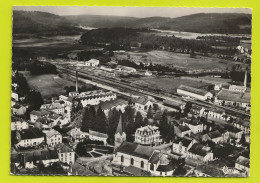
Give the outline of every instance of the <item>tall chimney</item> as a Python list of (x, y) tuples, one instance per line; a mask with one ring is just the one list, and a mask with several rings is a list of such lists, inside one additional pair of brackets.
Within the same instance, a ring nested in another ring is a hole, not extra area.
[(248, 86), (247, 85), (247, 71), (245, 72), (244, 83), (244, 87)]
[(76, 92), (78, 92), (78, 71), (76, 71)]

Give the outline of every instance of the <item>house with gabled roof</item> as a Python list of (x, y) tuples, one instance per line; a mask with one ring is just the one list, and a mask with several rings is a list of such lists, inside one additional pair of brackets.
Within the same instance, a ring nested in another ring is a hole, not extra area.
[(153, 102), (151, 101), (154, 101), (147, 96), (143, 96), (138, 98), (133, 102), (135, 103), (135, 107), (140, 110), (147, 110), (151, 107), (153, 107)]
[(191, 132), (192, 132), (190, 128), (185, 124), (179, 124), (176, 122), (174, 122), (174, 134), (179, 137), (190, 136)]
[(46, 144), (51, 147), (53, 147), (58, 144), (62, 143), (62, 135), (57, 131), (53, 129), (50, 130), (46, 132), (45, 131), (46, 139)]
[(221, 133), (219, 133), (221, 132), (217, 130), (215, 131), (214, 131), (207, 133), (203, 135), (202, 136), (202, 141), (208, 141), (208, 140), (213, 142), (217, 144), (222, 143), (223, 141), (223, 137)]
[(250, 126), (251, 122), (250, 124), (250, 119), (242, 119), (239, 118), (235, 119), (232, 123), (235, 127), (243, 131), (244, 134), (250, 134)]
[(52, 114), (52, 113), (48, 111), (43, 109), (44, 110), (37, 110), (39, 111), (34, 110), (30, 112), (30, 121), (34, 123), (34, 121), (35, 123), (37, 119), (41, 117), (47, 117)]
[(108, 145), (107, 144), (108, 135), (104, 133), (99, 132), (91, 130), (90, 129), (88, 135), (89, 133), (89, 139), (91, 140), (100, 141), (104, 143), (104, 145)]
[(14, 145), (17, 147), (35, 147), (39, 145), (44, 143), (45, 141), (45, 135), (40, 129), (36, 128), (30, 128), (26, 129), (19, 131), (16, 132), (17, 143)]
[(194, 143), (198, 143), (197, 142), (196, 140), (185, 136), (186, 137), (177, 137), (177, 138), (173, 140), (172, 149), (173, 152), (176, 153), (180, 154), (185, 157), (188, 150)]
[(12, 106), (11, 110), (13, 115), (21, 116), (25, 114), (26, 112), (26, 107), (23, 106), (23, 105), (16, 103), (16, 104)]
[(203, 132), (203, 123), (198, 120), (194, 118), (181, 118), (180, 121), (180, 123), (184, 124), (182, 125), (187, 125), (191, 130), (191, 132), (195, 134)]
[(59, 157), (60, 162), (67, 163), (69, 165), (74, 164), (75, 160), (75, 152), (72, 147), (71, 148), (68, 144), (62, 143), (58, 143), (60, 144), (55, 145), (55, 149), (57, 150)]
[(199, 143), (194, 143), (188, 150), (186, 153), (186, 157), (193, 159), (202, 161), (206, 162), (214, 160), (213, 157), (213, 153), (210, 147), (204, 145)]

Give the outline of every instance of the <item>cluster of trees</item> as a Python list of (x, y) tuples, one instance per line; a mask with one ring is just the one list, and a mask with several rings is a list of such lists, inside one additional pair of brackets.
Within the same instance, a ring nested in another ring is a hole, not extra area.
[(36, 61), (36, 60), (31, 62), (27, 65), (28, 72), (29, 70), (32, 75), (51, 74), (57, 74), (57, 70), (56, 66), (48, 62), (46, 62)]
[(92, 59), (98, 59), (100, 62), (100, 64), (105, 64), (109, 62), (110, 60), (111, 62), (110, 56), (109, 58), (110, 54), (111, 53), (105, 54), (101, 51), (99, 50), (95, 50), (93, 51), (82, 51), (78, 53), (77, 54), (78, 59), (80, 60), (84, 60), (86, 61)]
[(135, 61), (125, 60), (118, 60), (118, 64), (121, 65), (135, 68), (136, 69), (148, 70), (152, 71), (163, 72), (161, 73), (167, 72), (184, 73), (186, 72), (184, 71), (182, 71), (175, 68), (173, 68), (159, 64), (153, 64), (151, 63), (147, 66), (142, 63), (139, 64), (139, 65), (134, 62)]
[(37, 60), (35, 53), (32, 52), (27, 50), (17, 48), (13, 48), (12, 63), (12, 70), (26, 71), (26, 70), (31, 72), (32, 75), (49, 74), (57, 74), (56, 66), (48, 62), (42, 62)]
[(97, 110), (96, 110), (94, 106), (89, 106), (91, 107), (85, 107), (83, 113), (82, 123), (81, 130), (85, 132), (86, 132), (90, 129), (95, 130), (99, 132), (106, 133), (107, 131), (107, 120), (105, 114), (101, 108), (100, 106)]
[(138, 110), (137, 113), (131, 105), (127, 105), (125, 109), (124, 113), (114, 108), (109, 111), (107, 118), (103, 111), (100, 107), (96, 110), (94, 106), (86, 107), (83, 110), (83, 116), (81, 130), (84, 131), (88, 131), (89, 129), (99, 131), (97, 132), (107, 133), (109, 137), (108, 142), (112, 144), (114, 141), (114, 137), (120, 118), (121, 118), (124, 131), (127, 136), (127, 141), (133, 141), (134, 139), (133, 134), (135, 133), (136, 129), (149, 124), (152, 125), (158, 125), (163, 139), (167, 141), (173, 140), (174, 131), (173, 129), (173, 125), (169, 123), (168, 118), (168, 113), (166, 110), (159, 118), (159, 124), (157, 124), (157, 118), (153, 123), (149, 122), (149, 119), (155, 119), (155, 113), (158, 107), (150, 107), (147, 111), (147, 116), (143, 116)]
[[(78, 91), (81, 93), (82, 92), (92, 91), (98, 89), (96, 86), (92, 85), (87, 86), (83, 85), (84, 86), (78, 87)], [(74, 86), (65, 86), (64, 89), (67, 96), (69, 93), (70, 92), (76, 91), (76, 87)]]
[(17, 72), (12, 76), (12, 82), (13, 84), (17, 84), (17, 86), (15, 89), (13, 86), (12, 90), (17, 92), (19, 97), (27, 95), (29, 91), (29, 88), (26, 78), (23, 76), (24, 75)]
[(88, 31), (81, 36), (81, 40), (83, 44), (89, 44), (108, 43), (113, 43), (117, 45), (126, 44), (128, 43), (129, 45), (129, 40), (133, 39), (138, 35), (137, 30), (138, 32), (138, 29), (126, 28), (102, 28), (98, 29), (95, 29)]
[[(243, 82), (245, 77), (245, 71), (242, 66), (243, 65), (237, 64), (235, 65), (233, 65), (232, 70), (230, 72), (230, 77), (233, 82)], [(251, 76), (250, 72), (247, 72), (247, 82), (250, 86), (251, 80)], [(247, 67), (246, 70), (249, 70)]]
[[(211, 35), (213, 36), (199, 36), (195, 39), (202, 40), (210, 41), (212, 44), (217, 46), (238, 45), (240, 44), (240, 40), (242, 39), (241, 37), (237, 37), (223, 36), (217, 36)], [(244, 37), (243, 39), (245, 39)]]

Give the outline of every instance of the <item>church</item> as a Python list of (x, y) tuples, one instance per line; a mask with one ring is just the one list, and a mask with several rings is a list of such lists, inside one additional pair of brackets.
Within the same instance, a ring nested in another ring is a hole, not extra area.
[(158, 150), (153, 149), (151, 146), (145, 146), (138, 144), (127, 142), (125, 141), (117, 148), (113, 156), (113, 164), (119, 165), (123, 167), (124, 168), (130, 167), (134, 167), (144, 171), (149, 172), (154, 176), (172, 176), (174, 171), (179, 165), (178, 161), (170, 157), (166, 154), (162, 153)]
[(115, 149), (121, 145), (125, 140), (126, 142), (126, 134), (123, 130), (122, 119), (121, 114), (119, 120), (119, 121), (115, 135), (115, 141), (114, 139), (115, 145)]

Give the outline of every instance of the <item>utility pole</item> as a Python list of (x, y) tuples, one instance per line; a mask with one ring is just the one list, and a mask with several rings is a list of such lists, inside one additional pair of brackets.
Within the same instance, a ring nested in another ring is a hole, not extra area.
[(76, 92), (78, 92), (78, 71), (76, 71)]

